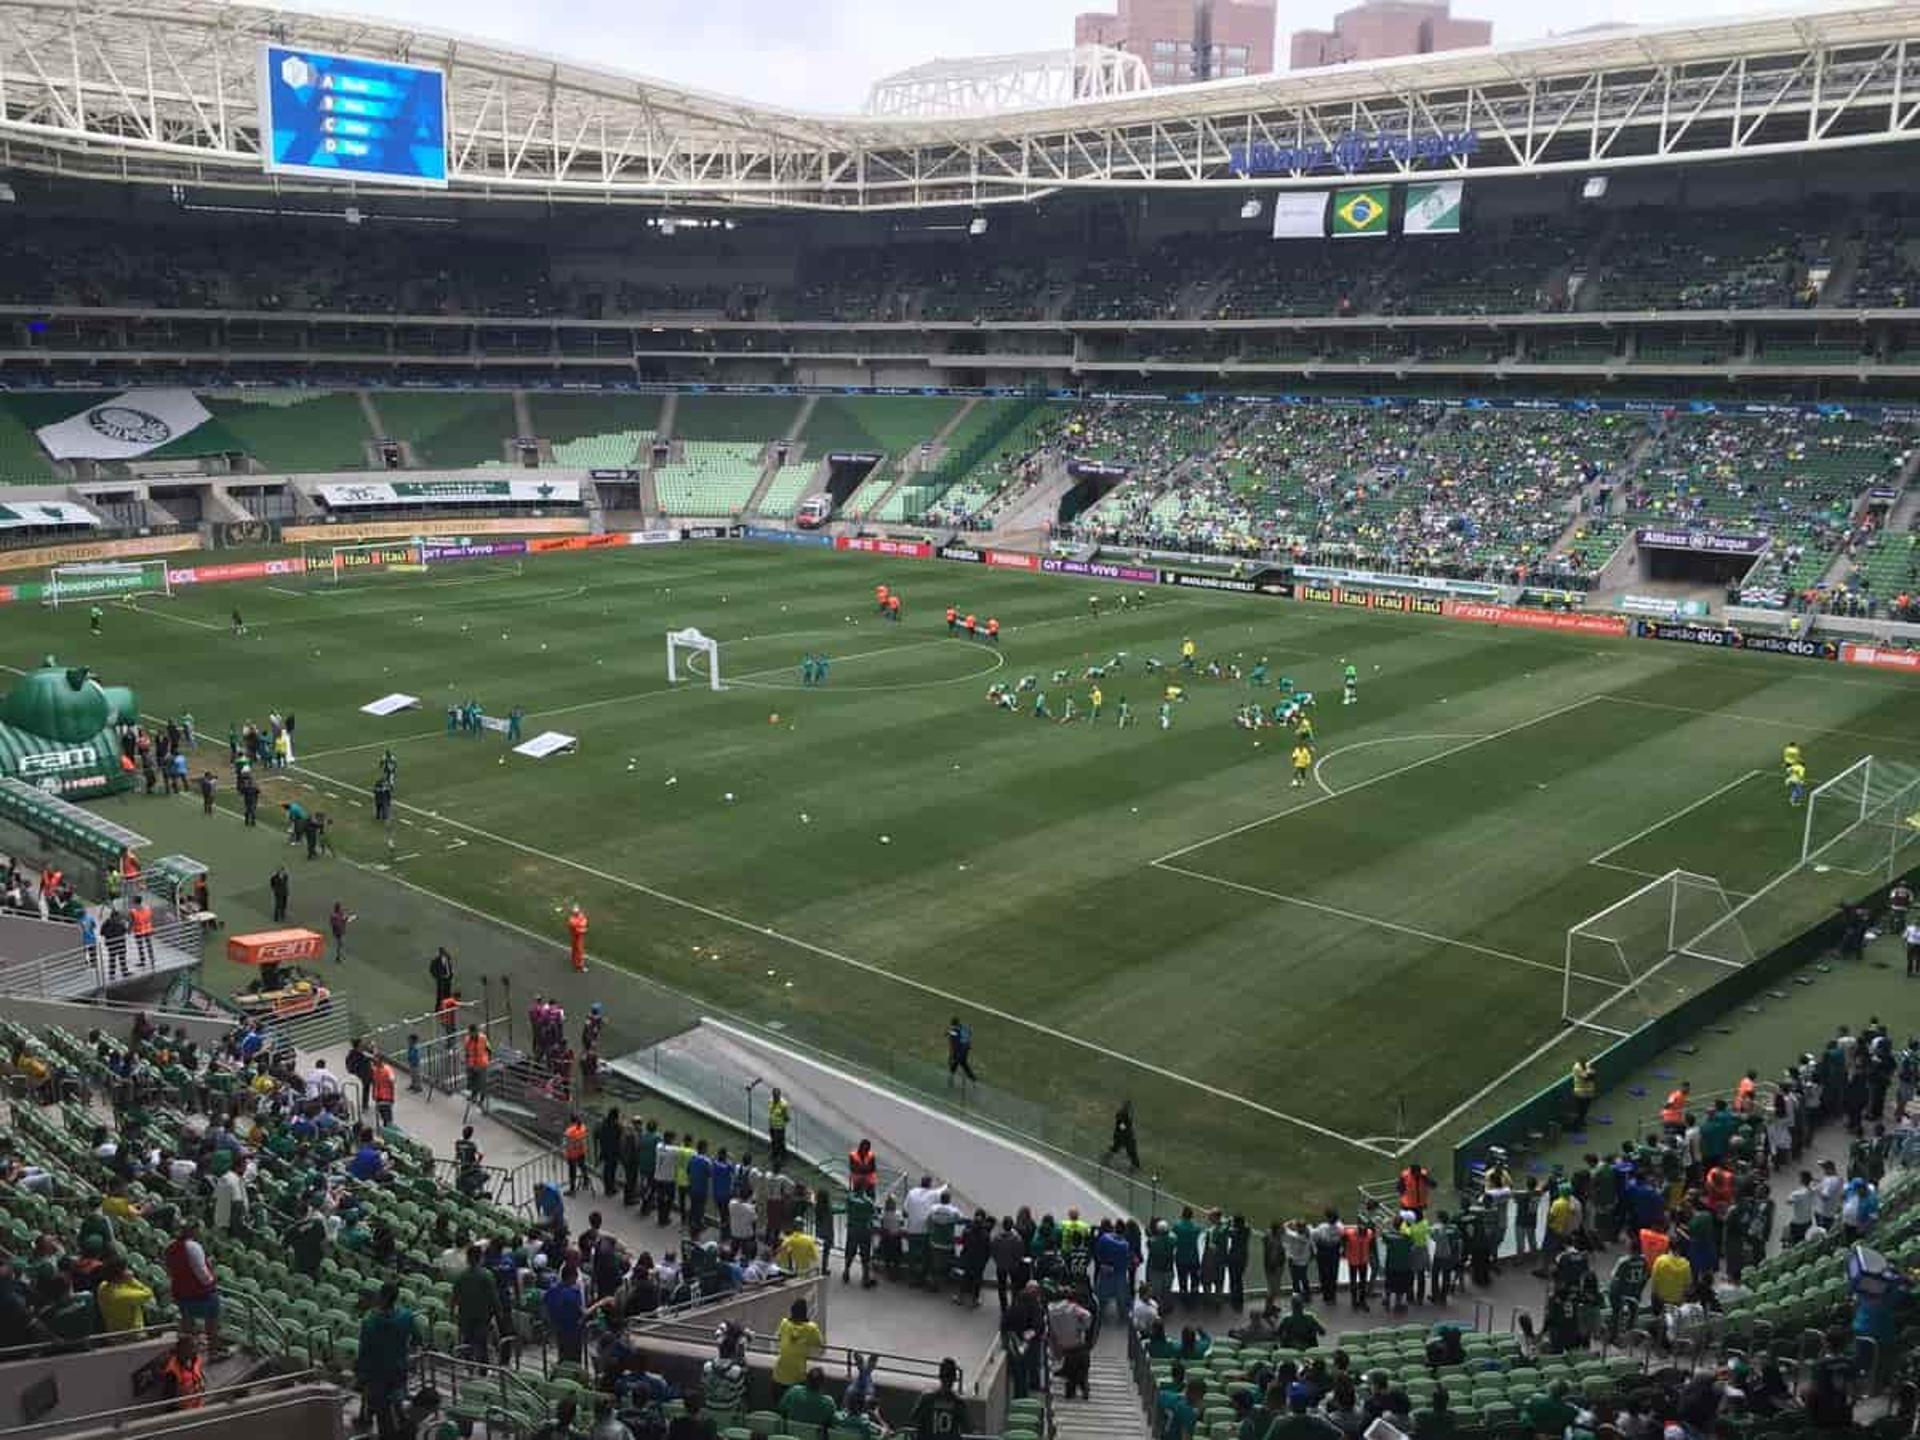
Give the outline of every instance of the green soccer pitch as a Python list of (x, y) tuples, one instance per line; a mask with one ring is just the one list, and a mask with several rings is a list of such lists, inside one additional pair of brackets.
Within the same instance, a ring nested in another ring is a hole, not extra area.
[[(1773, 884), (1798, 858), (1802, 823), (1780, 784), (1780, 748), (1797, 739), (1817, 784), (1861, 756), (1920, 762), (1920, 685), (1839, 667), (1651, 642), (1584, 638), (1160, 588), (1122, 612), (1118, 587), (944, 565), (718, 543), (531, 558), (521, 571), (478, 561), (317, 586), (216, 585), (107, 609), (104, 636), (91, 640), (84, 608), (5, 613), (6, 662), (23, 667), (48, 652), (135, 687), (150, 715), (191, 711), (216, 762), (228, 723), (294, 710), (300, 762), (267, 796), (331, 792), (340, 860), (403, 901), (441, 897), (540, 937), (520, 949), (517, 997), (564, 970), (559, 905), (587, 907), (593, 956), (836, 1054), (943, 1088), (944, 1025), (957, 1012), (973, 1026), (982, 1107), (1089, 1159), (1099, 1156), (1116, 1103), (1135, 1102), (1146, 1161), (1175, 1193), (1247, 1208), (1254, 1218), (1333, 1201), (1417, 1158), (1439, 1169), (1454, 1137), (1556, 1075), (1606, 1036), (1561, 1024), (1567, 927), (1676, 867), (1715, 877), (1734, 898), (1765, 892), (1742, 922), (1757, 949), (1818, 917), (1862, 879), (1810, 871)], [(1175, 667), (1186, 636), (1205, 660), (1268, 665), (1317, 695), (1317, 760), (1309, 788), (1290, 787), (1286, 735), (1232, 724), (1249, 686), (1195, 675), (1164, 732), (1148, 656)], [(1572, 980), (1572, 1006), (1622, 1030), (1713, 974), (1709, 964), (1619, 997), (1624, 975), (1594, 959)], [(469, 698), (579, 737), (578, 753), (537, 761), (509, 755), (501, 736), (447, 738), (444, 706)], [(224, 823), (216, 891), (250, 897), (286, 851), (276, 830)], [(665, 632), (691, 625), (720, 640), (725, 691), (665, 681)], [(1084, 718), (1069, 726), (990, 707), (987, 687), (1036, 674), (1057, 717), (1071, 691)], [(364, 801), (387, 744), (400, 759), (395, 859)], [(1000, 649), (946, 636), (946, 604), (1002, 620)], [(1086, 723), (1085, 667), (1125, 652), (1098, 725)], [(394, 690), (421, 695), (424, 709), (375, 720), (358, 707)], [(884, 581), (906, 597), (902, 623), (877, 618), (872, 590)], [(800, 684), (804, 652), (832, 657), (824, 687)], [(414, 970), (432, 945), (426, 919), (402, 935)], [(167, 801), (108, 801), (139, 828)], [(213, 846), (216, 825), (183, 799), (180, 820)], [(1359, 668), (1358, 704), (1341, 705), (1342, 660)], [(300, 861), (294, 882), (316, 904), (323, 881)], [(647, 1004), (608, 981), (615, 1015)], [(1138, 724), (1116, 728), (1122, 697)]]

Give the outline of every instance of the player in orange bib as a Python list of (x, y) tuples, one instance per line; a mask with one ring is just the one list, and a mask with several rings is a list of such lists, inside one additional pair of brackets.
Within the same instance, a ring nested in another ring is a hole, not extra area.
[(585, 940), (589, 921), (582, 908), (577, 903), (572, 906), (567, 922), (570, 938), (570, 953), (572, 968), (577, 972), (585, 972)]
[(875, 595), (878, 610), (883, 614), (887, 612), (890, 595), (890, 588), (885, 584), (878, 584), (875, 588)]

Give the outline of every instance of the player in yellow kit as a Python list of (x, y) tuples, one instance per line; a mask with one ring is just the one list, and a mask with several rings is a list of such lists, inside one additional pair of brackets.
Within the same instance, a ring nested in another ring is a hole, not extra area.
[(1782, 755), (1783, 767), (1789, 771), (1796, 765), (1804, 766), (1803, 752), (1797, 742), (1788, 742), (1783, 749)]
[(1181, 645), (1181, 666), (1183, 670), (1192, 671), (1195, 667), (1195, 658), (1197, 654), (1197, 646), (1192, 637), (1184, 638)]
[(1089, 717), (1090, 723), (1098, 723), (1101, 715), (1103, 700), (1103, 692), (1097, 684), (1090, 687), (1089, 696)]
[(1797, 807), (1804, 802), (1807, 791), (1807, 772), (1803, 763), (1793, 763), (1788, 766), (1786, 774), (1786, 783), (1790, 805)]
[(1313, 761), (1313, 753), (1311, 747), (1303, 741), (1296, 744), (1291, 753), (1293, 772), (1290, 788), (1305, 787)]

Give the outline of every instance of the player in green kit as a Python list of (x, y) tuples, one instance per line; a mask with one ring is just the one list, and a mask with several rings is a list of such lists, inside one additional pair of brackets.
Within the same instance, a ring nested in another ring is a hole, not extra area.
[(1060, 717), (1060, 723), (1065, 724), (1073, 723), (1077, 719), (1075, 701), (1073, 696), (1070, 692), (1065, 699), (1063, 711)]
[(1358, 669), (1352, 662), (1343, 660), (1343, 705), (1351, 705), (1357, 702)]
[(1036, 690), (1032, 711), (1034, 718), (1052, 719), (1045, 692)]
[(1252, 669), (1248, 678), (1248, 683), (1255, 687), (1263, 687), (1267, 685), (1269, 675), (1268, 660), (1263, 655)]
[(1032, 692), (1037, 686), (1039, 678), (1035, 675), (1030, 673), (1020, 677), (1016, 687), (1016, 694), (1022, 694)]
[(103, 623), (104, 613), (99, 604), (90, 606), (89, 615), (90, 633), (94, 636), (100, 636), (103, 632)]
[(1172, 702), (1168, 700), (1163, 700), (1159, 707), (1158, 715), (1160, 728), (1164, 731), (1170, 730), (1172, 721)]
[(827, 682), (829, 670), (829, 657), (822, 653), (814, 656), (814, 668), (815, 678), (814, 682), (816, 686), (824, 686)]
[(803, 687), (811, 687), (814, 682), (814, 661), (811, 651), (803, 654), (800, 664), (800, 670)]
[(1117, 728), (1123, 729), (1128, 728), (1134, 724), (1134, 717), (1129, 704), (1123, 696), (1118, 702)]

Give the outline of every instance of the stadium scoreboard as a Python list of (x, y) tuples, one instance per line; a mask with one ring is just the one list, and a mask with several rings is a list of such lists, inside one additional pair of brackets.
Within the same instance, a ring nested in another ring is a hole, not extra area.
[(356, 178), (441, 187), (447, 184), (446, 76), (440, 69), (270, 44), (262, 45), (260, 82), (264, 161), (268, 173), (309, 175), (338, 180)]

